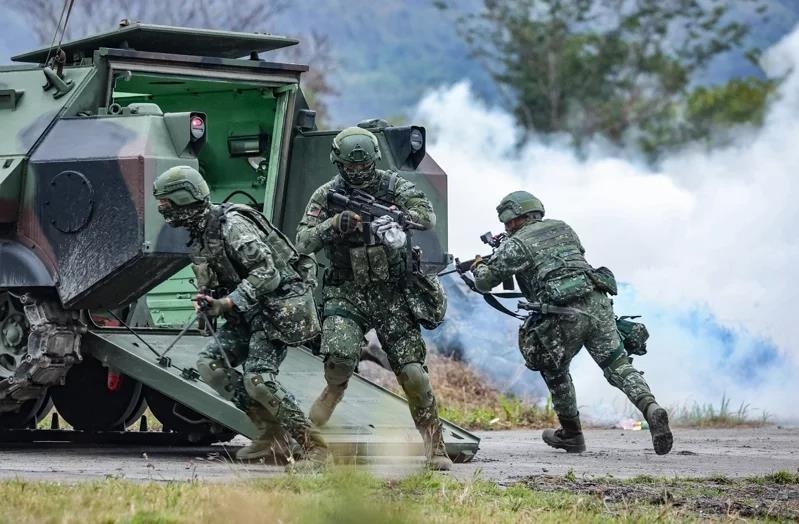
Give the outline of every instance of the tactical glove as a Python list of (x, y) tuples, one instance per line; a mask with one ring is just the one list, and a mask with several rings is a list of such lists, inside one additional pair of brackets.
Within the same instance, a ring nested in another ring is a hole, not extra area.
[(357, 214), (349, 210), (346, 210), (333, 216), (333, 226), (339, 233), (344, 234), (351, 233), (357, 230), (361, 222), (361, 217)]
[(470, 271), (474, 271), (474, 269), (480, 265), (485, 263), (481, 255), (476, 255), (470, 268)]
[(404, 246), (406, 242), (406, 234), (398, 223), (393, 220), (389, 215), (384, 215), (373, 221), (371, 227), (374, 234), (383, 244), (392, 249), (398, 249)]
[(200, 294), (195, 297), (196, 307), (205, 311), (206, 315), (210, 317), (217, 317), (223, 315), (234, 310), (234, 303), (227, 297), (216, 299), (207, 295)]

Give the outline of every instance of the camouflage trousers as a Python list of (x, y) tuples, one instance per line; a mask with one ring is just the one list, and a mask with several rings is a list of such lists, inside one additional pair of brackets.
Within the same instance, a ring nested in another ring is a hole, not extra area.
[(579, 416), (574, 386), (568, 369), (572, 359), (584, 345), (593, 359), (600, 367), (609, 383), (619, 389), (643, 412), (654, 399), (649, 387), (640, 372), (634, 368), (624, 349), (617, 330), (611, 300), (603, 293), (596, 291), (568, 305), (579, 310), (584, 314), (570, 315), (559, 315), (549, 314), (529, 318), (519, 331), (519, 345), (528, 367), (540, 372), (551, 393), (553, 408), (559, 417), (571, 418)]
[(395, 283), (371, 283), (367, 286), (358, 286), (351, 282), (345, 282), (337, 286), (324, 286), (323, 291), (324, 307), (321, 346), (321, 353), (325, 359), (325, 377), (329, 385), (338, 386), (346, 384), (359, 362), (364, 333), (373, 328), (395, 374), (408, 397), (411, 414), (418, 428), (427, 427), (439, 423), (437, 405), (424, 364), (426, 356), (426, 349), (419, 323), (411, 314), (402, 289)]
[[(231, 315), (217, 331), (218, 344), (213, 339), (199, 355), (198, 368), (201, 362), (214, 362), (225, 367), (220, 351), (225, 352), (232, 366), (242, 365), (244, 375), (235, 370), (228, 370), (227, 376), (232, 378), (217, 389), (222, 396), (231, 400), (251, 418), (257, 427), (263, 431), (279, 425), (300, 443), (304, 442), (311, 423), (304, 415), (295, 398), (278, 382), (277, 377), (280, 365), (286, 357), (287, 345), (279, 340), (280, 336), (270, 324), (257, 317), (248, 322), (243, 315)], [(256, 399), (249, 395), (246, 380), (263, 388), (258, 390), (265, 393)]]

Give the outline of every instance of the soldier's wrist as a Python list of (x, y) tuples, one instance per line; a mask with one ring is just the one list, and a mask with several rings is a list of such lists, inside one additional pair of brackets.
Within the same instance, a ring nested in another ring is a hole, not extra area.
[(245, 311), (248, 307), (249, 303), (248, 299), (244, 295), (244, 294), (238, 291), (234, 291), (224, 298), (226, 302), (225, 310), (230, 312), (241, 311)]

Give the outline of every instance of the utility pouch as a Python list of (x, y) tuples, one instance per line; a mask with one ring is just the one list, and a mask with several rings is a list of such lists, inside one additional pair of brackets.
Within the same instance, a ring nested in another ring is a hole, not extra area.
[(602, 266), (603, 267), (596, 268), (589, 272), (589, 276), (597, 290), (607, 293), (613, 296), (618, 295), (618, 289), (616, 280), (614, 275), (609, 268)]
[(413, 317), (426, 329), (435, 329), (443, 322), (447, 307), (447, 299), (444, 289), (436, 275), (427, 275), (420, 273), (411, 273), (407, 279), (407, 284), (403, 290), (404, 296)]
[(631, 355), (645, 355), (647, 352), (646, 342), (649, 338), (649, 334), (645, 324), (638, 322), (633, 322), (631, 319), (639, 318), (639, 316), (622, 316), (616, 318), (616, 326), (626, 352)]
[(548, 301), (557, 305), (566, 305), (574, 300), (585, 296), (594, 290), (594, 284), (584, 272), (569, 274), (548, 279), (544, 285), (544, 291), (548, 297)]
[(519, 330), (519, 346), (528, 368), (534, 371), (551, 370), (560, 369), (565, 353), (563, 338), (559, 324), (554, 318), (534, 315), (528, 318)]
[(265, 320), (279, 333), (280, 340), (289, 345), (295, 345), (300, 344), (319, 335), (321, 330), (318, 313), (312, 292), (309, 290), (303, 293), (290, 295), (284, 298), (271, 299), (264, 307)]

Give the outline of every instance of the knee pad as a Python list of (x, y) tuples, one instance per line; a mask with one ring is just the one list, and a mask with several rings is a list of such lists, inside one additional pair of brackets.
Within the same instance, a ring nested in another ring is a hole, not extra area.
[(412, 406), (421, 407), (429, 407), (433, 405), (434, 401), (434, 397), (431, 385), (426, 371), (422, 364), (416, 362), (404, 365), (397, 375), (398, 380), (406, 394), (409, 402)]
[(357, 366), (357, 360), (350, 358), (334, 355), (329, 355), (326, 359), (324, 365), (324, 373), (327, 383), (336, 386), (340, 386), (346, 383), (354, 372)]
[(289, 394), (276, 380), (274, 375), (270, 374), (246, 373), (243, 380), (245, 389), (248, 395), (254, 400), (264, 407), (273, 417), (278, 418), (283, 401)]
[(236, 385), (240, 378), (239, 372), (235, 370), (227, 368), (223, 361), (209, 357), (201, 357), (197, 362), (197, 369), (199, 374), (205, 383), (217, 392), (224, 398), (228, 400), (234, 400)]
[(632, 365), (629, 358), (625, 353), (605, 367), (603, 373), (607, 381), (612, 385), (618, 388), (622, 388), (626, 377), (634, 373), (639, 373)]

